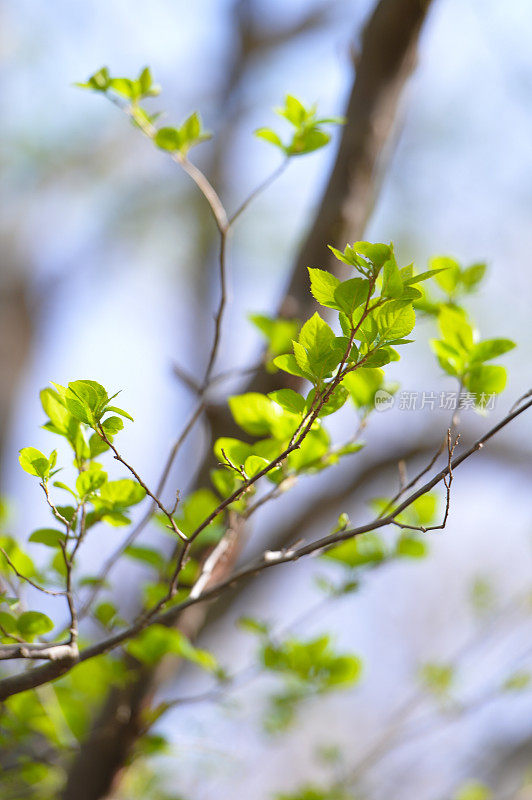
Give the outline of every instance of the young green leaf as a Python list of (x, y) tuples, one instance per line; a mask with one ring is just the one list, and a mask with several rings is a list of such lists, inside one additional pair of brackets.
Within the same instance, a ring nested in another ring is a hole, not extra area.
[(102, 484), (100, 491), (100, 500), (107, 506), (117, 511), (137, 504), (143, 500), (146, 494), (144, 488), (135, 481), (128, 479), (120, 479), (122, 480), (110, 481)]
[(339, 279), (331, 273), (327, 271), (315, 268), (308, 268), (310, 278), (311, 288), (311, 292), (314, 297), (320, 304), (328, 307), (337, 309), (338, 307), (335, 297), (335, 291), (340, 284)]
[(407, 336), (413, 329), (415, 325), (415, 314), (411, 305), (403, 306), (400, 300), (392, 300), (386, 302), (374, 312), (374, 317), (378, 331), (383, 341), (387, 341)]
[(343, 282), (338, 285), (334, 293), (334, 299), (337, 307), (347, 315), (351, 321), (354, 310), (365, 304), (368, 298), (369, 288), (369, 282), (361, 278), (354, 278)]
[(41, 451), (33, 447), (26, 447), (21, 450), (19, 454), (19, 460), (20, 464), (25, 471), (30, 474), (45, 479), (50, 475), (50, 471), (56, 463), (56, 451), (53, 451), (48, 459)]
[(18, 630), (25, 641), (32, 641), (35, 637), (43, 635), (52, 630), (54, 626), (52, 621), (46, 614), (36, 611), (28, 611), (23, 613), (18, 617), (17, 624)]
[(490, 360), (506, 353), (516, 347), (515, 343), (509, 339), (499, 338), (495, 339), (484, 340), (474, 345), (470, 353), (470, 359), (471, 363), (478, 362), (483, 362)]
[(382, 295), (385, 297), (397, 298), (403, 293), (403, 283), (395, 258), (392, 252), (392, 257), (385, 262), (383, 266), (383, 274)]
[(65, 541), (65, 533), (54, 529), (46, 528), (42, 528), (34, 531), (29, 538), (29, 542), (39, 543), (49, 547), (56, 548), (60, 548), (60, 543)]

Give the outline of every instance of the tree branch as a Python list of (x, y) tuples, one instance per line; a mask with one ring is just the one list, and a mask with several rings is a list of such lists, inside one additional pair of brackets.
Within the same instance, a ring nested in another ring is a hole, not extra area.
[[(462, 453), (456, 457), (424, 484), (405, 499), (388, 514), (363, 525), (334, 533), (298, 547), (276, 552), (266, 551), (261, 558), (243, 567), (196, 595), (188, 598), (181, 603), (152, 617), (148, 622), (142, 619), (132, 625), (81, 651), (79, 655), (79, 662), (83, 662), (108, 652), (137, 635), (149, 624), (157, 623), (169, 626), (176, 624), (183, 611), (197, 604), (216, 598), (235, 583), (250, 575), (256, 575), (274, 566), (294, 562), (305, 556), (323, 551), (339, 543), (394, 523), (397, 517), (419, 498), (453, 473), (463, 462), (484, 447), (486, 443), (516, 418), (532, 407), (532, 399), (510, 413), (478, 439)], [(72, 664), (59, 663), (56, 675), (51, 667), (56, 665), (48, 665), (0, 680), (0, 702), (13, 695), (48, 682), (71, 668)]]

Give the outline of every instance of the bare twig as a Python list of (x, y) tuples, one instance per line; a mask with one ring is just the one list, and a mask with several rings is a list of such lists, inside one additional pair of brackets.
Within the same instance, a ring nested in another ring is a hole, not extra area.
[(52, 591), (41, 586), (19, 571), (7, 553), (1, 546), (0, 550), (6, 561), (17, 577), (30, 585), (39, 591), (51, 596), (65, 596), (65, 591)]
[[(81, 619), (87, 614), (105, 583), (107, 577), (126, 549), (133, 544), (149, 522), (158, 507), (156, 502), (152, 500), (150, 506), (144, 515), (134, 527), (128, 536), (121, 544), (109, 557), (105, 562), (98, 576), (98, 582), (91, 588), (90, 592), (80, 610), (79, 615)], [(205, 407), (205, 402), (201, 399), (194, 408), (181, 433), (172, 446), (155, 490), (155, 495), (160, 496), (164, 489), (174, 462), (184, 442), (201, 415)], [(176, 508), (174, 507), (171, 514), (175, 513)], [(176, 496), (176, 505), (179, 500)]]
[(445, 528), (448, 519), (450, 508), (450, 500), (451, 486), (453, 479), (453, 469), (452, 458), (460, 437), (458, 434), (453, 443), (451, 439), (451, 429), (449, 428), (447, 432), (448, 466), (448, 473), (443, 477), (443, 481), (446, 488), (446, 503), (442, 522), (437, 525), (427, 526), (407, 524), (395, 519), (391, 523), (402, 529), (416, 530), (424, 533), (436, 530), (441, 530)]
[(114, 454), (115, 459), (124, 465), (160, 510), (167, 518), (172, 529), (181, 540), (187, 541), (185, 534), (180, 530), (175, 521), (172, 514), (162, 503), (158, 496), (151, 491), (136, 471), (119, 453), (115, 446), (107, 436), (101, 425), (98, 425), (97, 431), (101, 438), (108, 446)]
[(229, 219), (229, 226), (232, 227), (235, 222), (240, 216), (258, 196), (264, 192), (285, 170), (287, 167), (289, 162), (289, 158), (285, 158), (277, 168), (248, 195)]

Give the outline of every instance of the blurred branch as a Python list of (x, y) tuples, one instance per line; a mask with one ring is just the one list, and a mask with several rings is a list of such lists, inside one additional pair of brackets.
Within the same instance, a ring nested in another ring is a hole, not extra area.
[[(269, 540), (270, 547), (274, 550), (281, 550), (293, 544), (301, 535), (301, 531), (309, 531), (326, 521), (330, 524), (332, 518), (342, 510), (346, 510), (357, 502), (364, 504), (369, 498), (361, 497), (364, 490), (374, 485), (375, 481), (389, 476), (390, 472), (395, 471), (400, 462), (417, 462), (430, 457), (436, 447), (430, 438), (430, 430), (426, 429), (419, 432), (417, 441), (408, 445), (399, 444), (395, 448), (369, 458), (354, 471), (349, 480), (339, 485), (336, 480), (333, 487), (327, 481), (298, 509), (298, 513), (276, 528)], [(513, 465), (516, 469), (528, 472), (532, 471), (532, 453), (529, 448), (510, 445), (501, 440), (495, 440), (489, 448), (489, 457), (506, 464)], [(207, 628), (228, 612), (230, 607), (257, 576), (251, 576), (231, 588), (225, 598), (225, 604), (212, 604), (207, 617)], [(417, 473), (416, 480), (427, 472), (426, 467)], [(414, 485), (416, 481), (411, 481), (405, 489)], [(431, 459), (429, 469), (436, 462)], [(257, 557), (259, 553), (257, 549), (252, 555)]]
[[(17, 393), (31, 349), (35, 330), (35, 317), (37, 309), (31, 309), (29, 299), (30, 277), (25, 275), (25, 271), (14, 253), (10, 253), (4, 242), (3, 264), (2, 269), (3, 273), (0, 282), (0, 456), (4, 445), (4, 438), (9, 428), (9, 424), (15, 403)], [(13, 263), (9, 263), (12, 257)]]
[(383, 172), (382, 157), (385, 151), (390, 155), (389, 141), (396, 124), (400, 100), (407, 81), (416, 64), (418, 40), (422, 26), (431, 5), (431, 0), (382, 0), (377, 5), (363, 32), (359, 54), (354, 60), (356, 76), (345, 113), (346, 120), (336, 161), (306, 237), (299, 251), (282, 307), (290, 316), (309, 317), (317, 308), (308, 291), (307, 267), (318, 265), (337, 273), (342, 265), (331, 257), (327, 244), (343, 248), (344, 244), (361, 238), (374, 205), (379, 183), (377, 172)]

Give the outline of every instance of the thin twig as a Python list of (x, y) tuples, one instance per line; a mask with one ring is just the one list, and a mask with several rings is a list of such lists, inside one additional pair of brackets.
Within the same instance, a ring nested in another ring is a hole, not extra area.
[[(144, 515), (134, 527), (128, 536), (105, 562), (98, 576), (98, 581), (92, 588), (81, 608), (79, 614), (80, 618), (85, 617), (105, 583), (107, 577), (126, 549), (133, 544), (149, 522), (157, 508), (157, 504), (152, 500), (150, 506)], [(174, 443), (170, 451), (155, 490), (155, 495), (160, 496), (164, 490), (171, 470), (179, 451), (205, 408), (205, 400), (200, 400), (193, 410), (182, 431)], [(176, 512), (174, 507), (172, 514)]]
[(39, 591), (51, 596), (65, 596), (65, 591), (52, 591), (41, 586), (19, 571), (10, 558), (4, 548), (0, 547), (0, 551), (8, 564), (18, 578), (26, 582), (34, 588)]
[(232, 227), (234, 223), (255, 199), (264, 191), (284, 172), (287, 167), (290, 159), (286, 157), (277, 168), (258, 185), (247, 197), (241, 204), (229, 219), (229, 227)]
[[(185, 609), (202, 602), (213, 599), (241, 580), (251, 575), (256, 575), (274, 566), (295, 561), (302, 557), (323, 551), (336, 544), (390, 524), (394, 519), (420, 497), (428, 492), (453, 470), (482, 448), (486, 443), (511, 422), (532, 406), (532, 399), (507, 415), (443, 469), (407, 498), (386, 517), (377, 519), (358, 527), (328, 535), (312, 542), (277, 554), (264, 553), (262, 557), (236, 571), (227, 578), (207, 589), (197, 597), (187, 599), (171, 608), (153, 617), (149, 622), (167, 625), (173, 625)], [(0, 679), (0, 702), (13, 695), (48, 682), (70, 670), (73, 665), (68, 659), (58, 664), (49, 664)], [(138, 622), (86, 648), (79, 655), (79, 662), (83, 662), (108, 652), (140, 633), (148, 623), (144, 624)]]
[(136, 471), (120, 454), (114, 445), (105, 433), (102, 426), (98, 424), (97, 431), (102, 439), (114, 453), (114, 458), (124, 465), (156, 505), (167, 518), (170, 524), (171, 529), (175, 532), (178, 537), (184, 541), (187, 541), (187, 537), (179, 528), (176, 523), (171, 512), (165, 508), (158, 496), (151, 491)]

